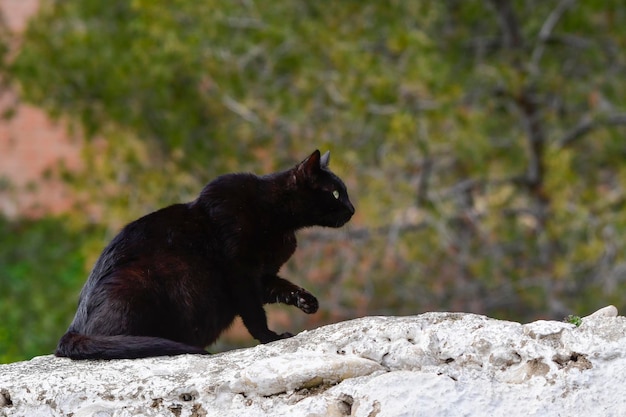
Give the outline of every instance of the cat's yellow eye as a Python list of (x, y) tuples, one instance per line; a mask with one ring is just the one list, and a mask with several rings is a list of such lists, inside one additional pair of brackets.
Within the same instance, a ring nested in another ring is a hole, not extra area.
[(332, 193), (332, 194), (335, 199), (339, 199), (340, 194), (338, 190), (334, 190)]

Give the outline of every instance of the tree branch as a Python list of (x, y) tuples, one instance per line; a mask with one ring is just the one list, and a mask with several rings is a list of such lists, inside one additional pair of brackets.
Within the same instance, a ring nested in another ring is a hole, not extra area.
[(509, 0), (490, 0), (495, 8), (498, 17), (498, 21), (502, 34), (504, 47), (510, 49), (516, 49), (522, 47), (522, 37), (518, 22), (517, 16), (516, 16)]
[(231, 97), (226, 94), (222, 99), (222, 103), (230, 110), (234, 113), (238, 115), (245, 120), (253, 124), (260, 124), (260, 120), (258, 116), (251, 110), (242, 104), (238, 102)]
[(544, 174), (544, 167), (543, 158), (546, 136), (541, 123), (541, 113), (535, 95), (530, 88), (525, 88), (516, 100), (516, 103), (520, 111), (523, 124), (527, 133), (528, 151), (529, 162), (526, 176), (529, 187), (539, 200), (544, 200), (541, 196), (541, 190)]
[(423, 221), (419, 222), (403, 222), (381, 226), (374, 228), (363, 227), (355, 228), (349, 228), (345, 230), (327, 230), (322, 229), (318, 230), (311, 230), (303, 232), (303, 235), (306, 235), (306, 241), (313, 242), (318, 242), (341, 241), (345, 240), (354, 241), (362, 241), (371, 239), (377, 237), (388, 236), (392, 230), (396, 233), (400, 234), (408, 232), (415, 232), (428, 227), (426, 222)]
[(539, 62), (545, 50), (545, 46), (560, 19), (567, 10), (574, 4), (576, 0), (561, 0), (554, 10), (553, 10), (545, 21), (540, 30), (538, 35), (537, 44), (532, 53), (530, 61), (530, 68), (533, 72), (538, 71)]
[(416, 194), (416, 205), (420, 207), (424, 206), (429, 200), (428, 193), (429, 195), (429, 187), (430, 177), (433, 169), (434, 161), (430, 157), (426, 157), (422, 162), (421, 170), (417, 187)]
[(593, 130), (601, 127), (608, 126), (626, 125), (626, 113), (617, 113), (608, 116), (605, 120), (595, 120), (587, 115), (573, 128), (566, 133), (562, 138), (557, 141), (557, 146), (560, 148), (564, 148), (570, 146), (587, 134)]

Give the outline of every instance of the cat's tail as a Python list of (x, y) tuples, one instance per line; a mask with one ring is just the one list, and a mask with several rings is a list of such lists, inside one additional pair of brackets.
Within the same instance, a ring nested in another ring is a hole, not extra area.
[(158, 337), (122, 335), (107, 336), (99, 335), (84, 335), (79, 333), (68, 331), (60, 340), (55, 353), (59, 357), (67, 357), (73, 359), (132, 359), (159, 356), (169, 356), (183, 354), (208, 354), (208, 352), (201, 348)]

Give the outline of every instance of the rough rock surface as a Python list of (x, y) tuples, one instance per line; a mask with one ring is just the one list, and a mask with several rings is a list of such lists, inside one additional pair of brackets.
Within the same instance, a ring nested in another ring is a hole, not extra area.
[(609, 306), (583, 319), (580, 327), (563, 322), (539, 321), (524, 325), (471, 314), (453, 313), (429, 313), (411, 317), (368, 317), (323, 327), (279, 342), (205, 357), (187, 355), (139, 360), (100, 361), (77, 361), (49, 356), (38, 357), (28, 361), (0, 366), (0, 416), (172, 416), (176, 417), (197, 416), (439, 416), (626, 416), (626, 317), (617, 316), (617, 309)]

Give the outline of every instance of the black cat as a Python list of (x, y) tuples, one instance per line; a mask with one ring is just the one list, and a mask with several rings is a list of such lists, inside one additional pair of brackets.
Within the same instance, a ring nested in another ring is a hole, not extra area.
[(230, 174), (219, 177), (207, 185), (196, 200), (187, 204), (176, 204), (147, 215), (127, 225), (106, 247), (97, 261), (81, 293), (75, 318), (58, 345), (55, 355), (77, 359), (102, 359), (133, 358), (190, 353), (206, 354), (204, 348), (214, 342), (238, 314), (253, 337), (264, 343), (292, 336), (288, 332), (279, 335), (269, 329), (263, 304), (277, 302), (296, 306), (309, 315), (318, 311), (318, 301), (311, 293), (276, 275), (280, 268), (296, 250), (295, 230), (311, 226), (340, 227), (350, 220), (354, 211), (343, 182), (328, 169), (329, 152), (322, 156), (318, 150), (290, 170), (265, 176), (249, 174)]

